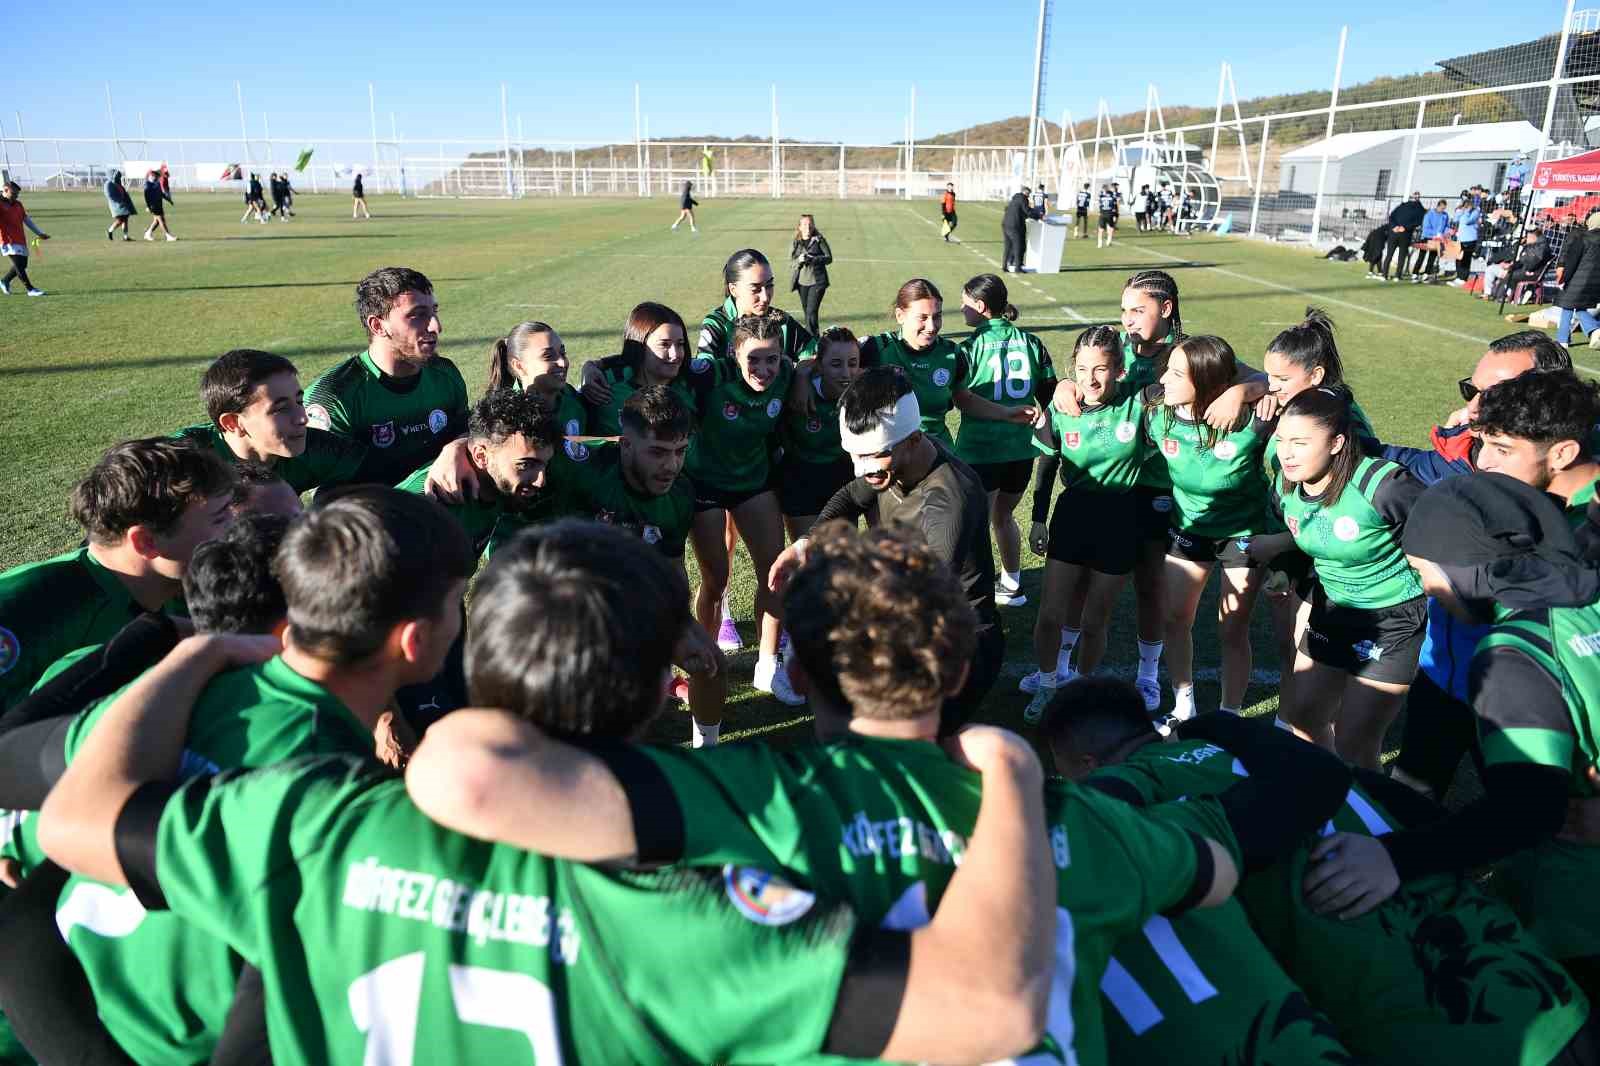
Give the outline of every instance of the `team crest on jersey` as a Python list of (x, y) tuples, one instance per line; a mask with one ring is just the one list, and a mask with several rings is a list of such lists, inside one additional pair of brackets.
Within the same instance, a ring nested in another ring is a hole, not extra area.
[(934, 371), (932, 375), (932, 381), (934, 385), (941, 388), (947, 386), (951, 379), (950, 371), (946, 368), (939, 368)]
[(1229, 461), (1236, 457), (1238, 450), (1237, 445), (1231, 441), (1224, 440), (1216, 444), (1213, 450), (1215, 456), (1219, 459), (1225, 461)]
[(393, 420), (373, 425), (371, 436), (373, 447), (386, 448), (392, 446), (396, 439), (395, 425)]
[(1063, 443), (1068, 449), (1075, 450), (1079, 448), (1081, 443), (1081, 434), (1077, 431), (1069, 431), (1064, 434), (1063, 439)]
[(578, 419), (569, 419), (565, 427), (565, 434), (569, 436), (575, 436), (580, 434), (582, 430)]
[(1121, 443), (1128, 443), (1132, 441), (1136, 435), (1137, 429), (1135, 423), (1128, 421), (1123, 421), (1118, 424), (1115, 430), (1115, 439)]
[[(692, 373), (701, 374), (708, 372), (713, 367), (713, 360), (709, 355), (699, 354), (689, 361), (689, 368)], [(702, 345), (706, 344), (706, 335), (702, 332)]]
[(1173, 500), (1171, 496), (1165, 495), (1162, 495), (1152, 498), (1152, 509), (1159, 513), (1169, 513), (1173, 507)]
[(331, 429), (331, 419), (325, 406), (320, 404), (310, 404), (305, 407), (308, 425), (312, 427), (327, 431)]
[(1162, 450), (1163, 454), (1170, 458), (1175, 457), (1180, 453), (1180, 441), (1170, 437), (1162, 439)]
[(567, 456), (574, 462), (585, 462), (589, 458), (590, 452), (586, 445), (577, 441), (568, 440), (564, 442), (563, 447)]
[(661, 530), (656, 526), (652, 524), (647, 524), (642, 527), (641, 533), (641, 537), (646, 544), (654, 545), (660, 542), (662, 538)]
[(730, 421), (734, 421), (738, 419), (740, 412), (738, 405), (730, 401), (724, 404), (723, 413), (726, 420)]
[(790, 884), (774, 874), (756, 868), (729, 865), (724, 867), (724, 879), (727, 896), (737, 910), (752, 922), (768, 926), (783, 926), (798, 920), (811, 910), (815, 902), (815, 896)]
[(822, 429), (822, 425), (819, 419), (812, 417), (806, 422), (806, 430), (810, 433), (819, 433)]
[(1067, 869), (1071, 863), (1070, 850), (1065, 826), (1059, 824), (1052, 827), (1051, 834), (1051, 842), (1052, 856), (1054, 863), (1058, 869)]
[(437, 435), (443, 431), (448, 423), (448, 417), (444, 411), (436, 408), (429, 413), (428, 420), (428, 426), (431, 432)]
[(1285, 522), (1292, 536), (1298, 536), (1300, 532), (1300, 524), (1297, 516), (1290, 515), (1286, 517)]
[(779, 398), (774, 398), (766, 405), (766, 413), (769, 418), (777, 418), (782, 409), (782, 400)]
[(20, 642), (13, 632), (0, 626), (0, 675), (4, 675), (13, 669), (20, 659)]
[(1360, 533), (1359, 525), (1353, 517), (1347, 516), (1340, 516), (1333, 524), (1333, 533), (1338, 540), (1347, 542), (1356, 540)]

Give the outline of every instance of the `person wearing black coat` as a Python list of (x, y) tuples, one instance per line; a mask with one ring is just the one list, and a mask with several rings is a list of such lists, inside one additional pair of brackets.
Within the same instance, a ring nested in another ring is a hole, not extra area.
[(173, 203), (170, 195), (160, 184), (157, 172), (148, 171), (142, 192), (147, 209), (153, 217), (143, 236), (146, 241), (154, 241), (154, 231), (159, 228), (164, 232), (166, 241), (177, 241), (176, 237), (171, 231), (165, 219), (164, 203)]
[(690, 223), (691, 233), (698, 233), (695, 221), (694, 210), (700, 203), (692, 196), (693, 182), (686, 180), (680, 198), (680, 214), (672, 225), (671, 230), (676, 231), (678, 227), (685, 219)]
[(814, 338), (820, 336), (819, 314), (821, 302), (829, 284), (828, 264), (832, 262), (831, 250), (826, 239), (815, 226), (815, 220), (811, 214), (801, 214), (791, 249), (792, 276), (791, 291), (797, 292), (801, 299), (806, 325)]
[(1561, 309), (1556, 340), (1563, 345), (1569, 344), (1574, 316), (1592, 339), (1600, 329), (1600, 321), (1590, 310), (1600, 302), (1600, 210), (1589, 214), (1581, 237), (1576, 233), (1568, 239), (1556, 279), (1563, 286), (1554, 304)]
[[(1410, 253), (1410, 249), (1415, 232), (1421, 225), (1426, 215), (1426, 210), (1422, 203), (1420, 192), (1414, 191), (1409, 199), (1398, 205), (1389, 215), (1385, 254), (1381, 273), (1385, 281), (1402, 279)], [(1400, 266), (1394, 278), (1390, 277), (1391, 264), (1398, 254)]]
[(1497, 283), (1488, 299), (1503, 300), (1522, 282), (1537, 283), (1548, 267), (1552, 258), (1550, 247), (1538, 231), (1529, 229), (1524, 236), (1525, 243), (1518, 249), (1507, 249), (1512, 255), (1510, 268)]
[(114, 171), (111, 178), (104, 184), (104, 194), (114, 222), (107, 231), (108, 240), (115, 240), (115, 232), (120, 229), (125, 241), (131, 240), (128, 230), (128, 219), (138, 213), (123, 182), (123, 175), (121, 171)]
[(1004, 272), (1019, 272), (1022, 268), (1025, 245), (1025, 222), (1033, 216), (1028, 189), (1024, 188), (1010, 199), (1004, 211), (1002, 220), (1003, 256), (1002, 268)]

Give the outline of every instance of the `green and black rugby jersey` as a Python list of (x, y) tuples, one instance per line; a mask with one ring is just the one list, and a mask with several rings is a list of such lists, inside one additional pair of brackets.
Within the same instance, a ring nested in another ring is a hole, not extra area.
[[(1048, 350), (1040, 339), (1003, 318), (986, 319), (962, 344), (966, 373), (954, 385), (992, 403), (1011, 408), (1049, 403), (1058, 383)], [(963, 414), (957, 438), (956, 455), (968, 464), (991, 464), (1030, 460), (1034, 455), (1031, 426), (980, 418)]]
[(966, 354), (961, 346), (941, 336), (924, 352), (909, 348), (898, 331), (887, 331), (867, 338), (861, 344), (861, 367), (868, 368), (883, 365), (900, 367), (906, 373), (918, 401), (922, 431), (938, 438), (953, 449), (955, 444), (946, 419), (953, 405), (952, 392), (967, 376)]
[(554, 513), (577, 516), (612, 525), (633, 533), (668, 557), (682, 560), (693, 522), (694, 498), (691, 480), (681, 473), (667, 493), (658, 496), (634, 488), (627, 480), (622, 468), (620, 443), (567, 441), (549, 468)]
[(691, 360), (686, 372), (697, 423), (685, 469), (695, 486), (704, 485), (727, 491), (754, 491), (766, 484), (794, 365), (785, 361), (773, 382), (763, 392), (750, 388), (734, 357), (717, 358), (701, 354)]
[(1058, 457), (1061, 484), (1064, 492), (1126, 493), (1136, 486), (1146, 448), (1143, 440), (1144, 410), (1141, 395), (1124, 384), (1119, 384), (1106, 403), (1084, 408), (1079, 416), (1070, 416), (1048, 407), (1056, 446), (1049, 448), (1034, 438), (1034, 448), (1047, 455)]
[(434, 357), (415, 376), (395, 378), (382, 371), (365, 350), (321, 374), (305, 393), (306, 408), (310, 426), (334, 433), (367, 447), (369, 453), (353, 481), (394, 485), (435, 459), (446, 444), (465, 433), (468, 410), (467, 390), (459, 369), (448, 358)]
[(1170, 482), (1173, 499), (1173, 528), (1181, 532), (1211, 538), (1239, 537), (1262, 531), (1267, 515), (1268, 481), (1262, 465), (1262, 452), (1272, 433), (1272, 425), (1251, 417), (1241, 429), (1219, 434), (1166, 406), (1150, 411), (1147, 421), (1149, 441)]
[[(716, 358), (734, 358), (732, 343), (738, 315), (734, 301), (730, 296), (719, 306), (705, 314), (697, 342), (698, 353)], [(780, 329), (782, 353), (792, 361), (798, 361), (815, 353), (815, 339), (804, 325), (785, 312), (777, 310), (783, 321)]]
[[(603, 379), (611, 389), (611, 400), (603, 405), (592, 404), (579, 393), (586, 412), (583, 434), (590, 436), (615, 437), (622, 433), (620, 414), (628, 398), (646, 385), (636, 366), (619, 354), (600, 359), (596, 362)], [(692, 394), (685, 381), (686, 364), (680, 366), (680, 373), (667, 387), (688, 407), (692, 407)]]
[[(327, 485), (336, 485), (354, 482), (366, 459), (368, 449), (356, 440), (307, 425), (305, 448), (299, 456), (273, 458), (269, 467), (298, 494)], [(204, 448), (208, 447), (230, 464), (238, 463), (239, 459), (230, 449), (222, 432), (210, 423), (183, 428), (175, 436), (188, 440)]]

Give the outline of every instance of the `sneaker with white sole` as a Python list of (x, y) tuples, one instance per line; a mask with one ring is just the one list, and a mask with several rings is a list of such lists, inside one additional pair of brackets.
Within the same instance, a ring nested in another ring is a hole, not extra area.
[(151, 233), (147, 231), (143, 235), (143, 239), (147, 241), (153, 241), (154, 239)]
[(27, 295), (31, 297), (43, 297), (47, 294), (42, 290), (35, 288), (31, 288), (27, 290)]
[(1168, 714), (1153, 720), (1153, 727), (1161, 737), (1167, 738), (1172, 735), (1179, 720), (1174, 715)]
[(11, 291), (8, 283), (0, 281), (0, 294), (10, 296)]
[[(1034, 670), (1022, 678), (1018, 685), (1019, 691), (1028, 694), (1036, 693), (1040, 687), (1040, 671)], [(1069, 669), (1066, 673), (1057, 672), (1057, 688), (1077, 678), (1077, 674)]]
[(174, 242), (178, 240), (176, 236), (168, 234), (165, 239), (168, 242)]
[(1023, 712), (1023, 719), (1026, 724), (1036, 725), (1041, 721), (1043, 714), (1054, 697), (1056, 690), (1041, 687), (1034, 695)]
[(1021, 591), (1020, 587), (1013, 588), (997, 582), (995, 586), (994, 601), (997, 606), (1008, 607), (1023, 606), (1028, 602), (1026, 594)]
[(801, 695), (794, 690), (788, 676), (787, 668), (780, 662), (774, 660), (766, 664), (758, 664), (751, 686), (759, 691), (770, 694), (781, 703), (790, 706), (800, 706), (806, 704), (806, 697)]
[(717, 637), (717, 642), (719, 649), (725, 652), (738, 652), (742, 647), (742, 641), (733, 618), (724, 617), (719, 626)]
[(1153, 713), (1158, 709), (1161, 702), (1161, 687), (1158, 679), (1137, 677), (1135, 681), (1135, 686), (1144, 702), (1146, 712)]

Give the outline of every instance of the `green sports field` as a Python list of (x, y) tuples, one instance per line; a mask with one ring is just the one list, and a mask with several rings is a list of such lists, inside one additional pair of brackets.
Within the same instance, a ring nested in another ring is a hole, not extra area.
[[(576, 364), (616, 352), (628, 309), (645, 298), (666, 302), (693, 324), (721, 299), (720, 264), (735, 249), (754, 245), (773, 259), (779, 280), (778, 305), (797, 311), (785, 260), (798, 213), (813, 211), (836, 256), (821, 318), (865, 334), (893, 327), (889, 309), (898, 286), (913, 275), (932, 279), (947, 296), (946, 330), (960, 340), (959, 289), (972, 274), (999, 271), (999, 208), (962, 204), (958, 244), (939, 240), (936, 203), (709, 200), (699, 209), (700, 234), (670, 231), (675, 199), (505, 202), (373, 198), (371, 221), (351, 221), (347, 197), (297, 196), (298, 217), (288, 224), (241, 224), (236, 196), (181, 194), (168, 216), (179, 243), (107, 242), (105, 204), (97, 193), (31, 193), (24, 200), (37, 223), (52, 236), (29, 266), (48, 298), (9, 297), (0, 334), (0, 568), (63, 551), (79, 539), (65, 507), (71, 484), (105, 447), (122, 438), (160, 434), (205, 419), (198, 400), (198, 377), (208, 362), (230, 347), (262, 347), (294, 359), (304, 382), (365, 345), (352, 303), (355, 282), (375, 266), (404, 265), (420, 269), (436, 284), (444, 330), (440, 351), (458, 363), (475, 393), (483, 386), (488, 345), (521, 319), (543, 319), (558, 327)], [(1300, 318), (1308, 301), (1326, 307), (1338, 325), (1349, 378), (1382, 438), (1424, 445), (1430, 425), (1460, 403), (1455, 386), (1490, 340), (1512, 330), (1489, 305), (1443, 287), (1380, 284), (1365, 279), (1361, 263), (1329, 263), (1306, 251), (1229, 237), (1135, 236), (1129, 226), (1111, 249), (1069, 241), (1064, 273), (1012, 281), (1021, 325), (1040, 334), (1063, 374), (1074, 337), (1086, 323), (1117, 320), (1122, 282), (1134, 270), (1160, 266), (1178, 277), (1187, 332), (1221, 334), (1254, 366), (1272, 335)], [(726, 735), (801, 729), (804, 717), (747, 688), (755, 653), (748, 649), (732, 659), (734, 686)], [(1032, 604), (1006, 611), (1011, 666), (987, 704), (989, 718), (1016, 721), (1025, 702), (1014, 682), (1031, 668)], [(1201, 708), (1216, 706), (1213, 604), (1208, 599), (1196, 631)], [(1136, 662), (1130, 590), (1119, 609), (1107, 666), (1130, 670)], [(1276, 663), (1262, 610), (1252, 702), (1271, 706)], [(743, 555), (734, 568), (734, 606), (747, 641), (753, 639), (750, 562)], [(1036, 595), (1041, 560), (1025, 550), (1024, 589)], [(680, 715), (660, 726), (662, 738), (687, 737), (687, 719)], [(1027, 500), (1018, 509), (1026, 533)]]

